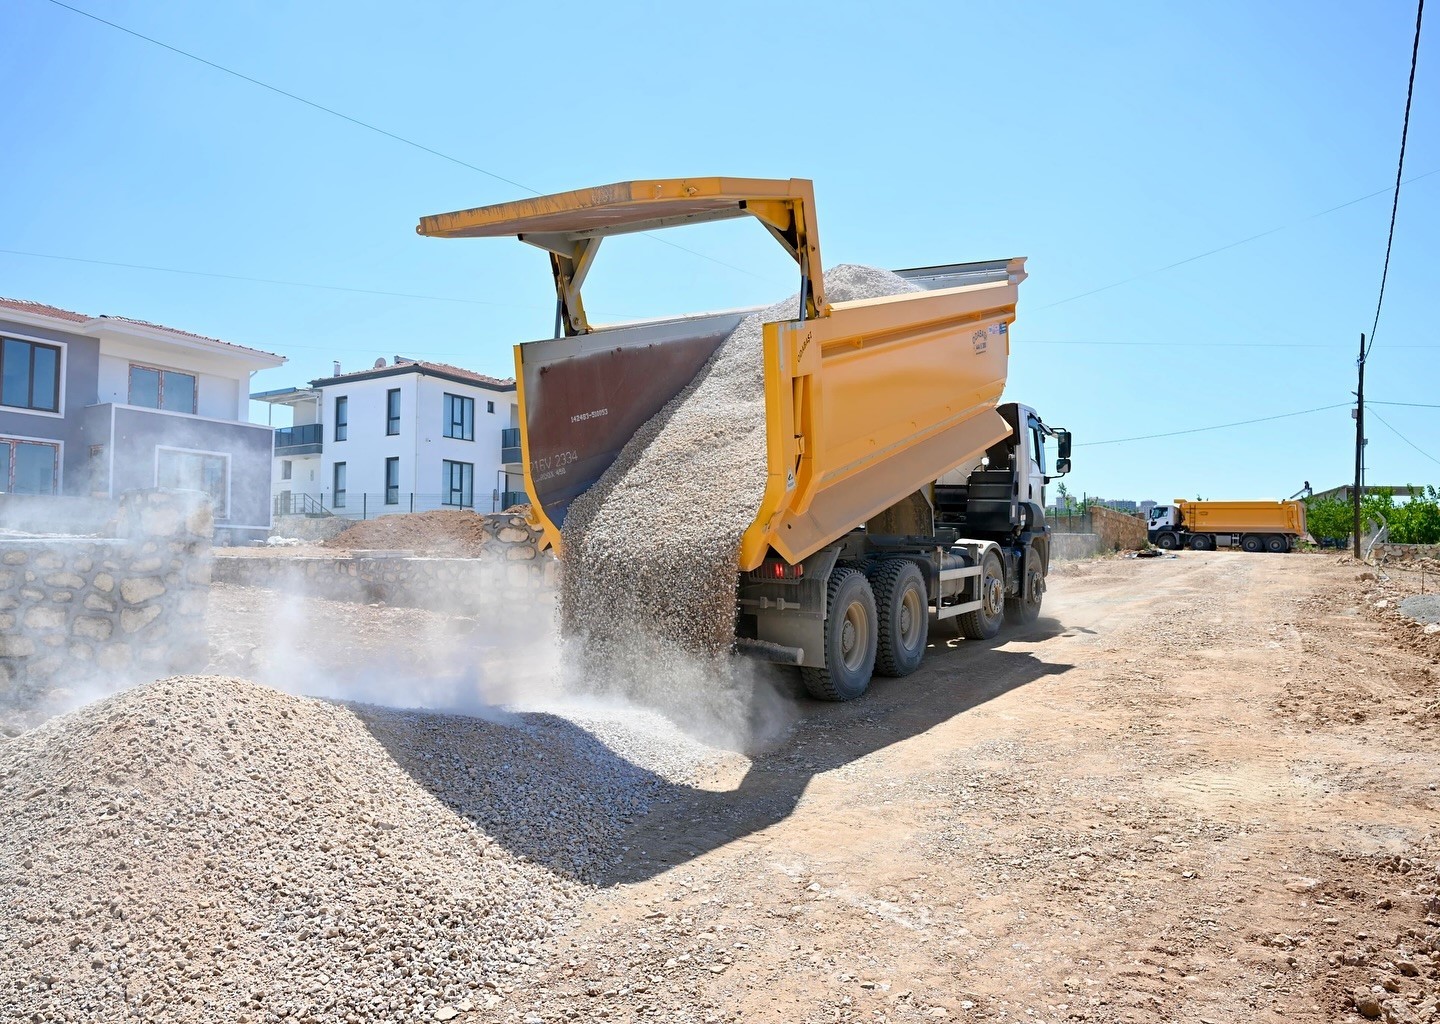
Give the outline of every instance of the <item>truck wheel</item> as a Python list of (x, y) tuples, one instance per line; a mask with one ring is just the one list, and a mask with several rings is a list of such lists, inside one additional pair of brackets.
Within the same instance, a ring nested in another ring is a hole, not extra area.
[(1264, 538), (1265, 549), (1269, 552), (1274, 553), (1282, 553), (1287, 551), (1289, 547), (1287, 540), (1283, 535), (1269, 535)]
[(1179, 545), (1177, 537), (1173, 533), (1163, 532), (1156, 537), (1155, 543), (1157, 547), (1166, 550), (1175, 550)]
[(883, 559), (871, 577), (878, 616), (878, 641), (875, 670), (878, 674), (893, 677), (903, 677), (915, 671), (923, 658), (928, 640), (929, 612), (926, 580), (918, 567), (908, 559)]
[(1038, 567), (1039, 563), (1038, 554), (1032, 546), (1027, 552), (1026, 563), (1029, 567), (1022, 582), (1022, 594), (1012, 597), (1007, 596), (1004, 609), (1004, 617), (1006, 622), (1013, 625), (1031, 625), (1039, 618), (1045, 587), (1045, 577)]
[(992, 551), (985, 556), (980, 583), (980, 597), (983, 603), (981, 608), (959, 615), (960, 631), (965, 638), (975, 640), (993, 639), (998, 633), (1004, 620), (1005, 588), (1003, 568), (999, 555)]
[(1266, 543), (1262, 537), (1255, 535), (1246, 535), (1242, 538), (1241, 547), (1244, 551), (1253, 553), (1263, 551)]
[(1214, 546), (1212, 541), (1208, 535), (1198, 534), (1191, 537), (1191, 548), (1196, 551), (1203, 551), (1212, 550)]
[(841, 701), (855, 699), (865, 693), (874, 670), (877, 649), (876, 608), (874, 594), (864, 574), (853, 568), (833, 570), (827, 586), (827, 614), (824, 631), (824, 668), (802, 668), (802, 679), (810, 696), (822, 700)]

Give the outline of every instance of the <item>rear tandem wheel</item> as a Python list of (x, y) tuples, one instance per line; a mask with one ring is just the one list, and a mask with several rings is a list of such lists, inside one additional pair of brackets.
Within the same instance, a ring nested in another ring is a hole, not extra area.
[(864, 573), (852, 568), (837, 568), (832, 572), (827, 585), (827, 613), (824, 628), (824, 668), (802, 667), (802, 681), (812, 697), (822, 700), (841, 701), (856, 699), (866, 691), (875, 667), (877, 648), (877, 617), (874, 593)]

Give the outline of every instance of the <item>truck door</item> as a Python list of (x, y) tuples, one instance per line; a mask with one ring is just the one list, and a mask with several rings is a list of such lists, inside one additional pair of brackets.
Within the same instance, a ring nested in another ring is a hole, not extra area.
[(1019, 453), (1023, 459), (1017, 460), (1017, 468), (1023, 468), (1022, 483), (1022, 499), (1038, 504), (1042, 509), (1046, 507), (1045, 494), (1045, 455), (1043, 443), (1044, 439), (1038, 418), (1031, 412), (1027, 410), (1026, 423), (1028, 428), (1022, 433), (1021, 448), (1029, 450)]

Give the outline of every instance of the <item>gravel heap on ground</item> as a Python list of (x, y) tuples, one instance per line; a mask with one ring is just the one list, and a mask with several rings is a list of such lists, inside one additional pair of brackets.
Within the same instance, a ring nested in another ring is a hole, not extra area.
[[(711, 655), (727, 652), (733, 644), (738, 543), (763, 498), (767, 469), (762, 348), (763, 324), (798, 316), (798, 295), (745, 318), (688, 387), (641, 428), (603, 477), (571, 505), (563, 526), (565, 572), (562, 581), (561, 615), (565, 634), (580, 638), (587, 652), (645, 661), (675, 648)], [(844, 264), (825, 272), (828, 299), (846, 301), (920, 290), (889, 271)]]
[(541, 954), (541, 943), (586, 890), (581, 880), (609, 861), (620, 828), (666, 788), (665, 781), (625, 760), (566, 720), (538, 715), (497, 724), (479, 719), (323, 703), (220, 677), (176, 677), (106, 698), (0, 746), (0, 1007), (26, 1020), (309, 1021), (445, 1019), (451, 1008), (492, 1007)]
[(335, 537), (324, 541), (323, 547), (353, 550), (408, 550), (422, 556), (439, 557), (481, 557), (488, 538), (482, 518), (474, 512), (462, 510), (437, 510), (428, 512), (389, 515), (359, 522)]

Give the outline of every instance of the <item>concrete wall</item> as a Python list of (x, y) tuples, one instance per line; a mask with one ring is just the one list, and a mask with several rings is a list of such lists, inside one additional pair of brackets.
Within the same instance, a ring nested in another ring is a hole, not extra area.
[(1051, 535), (1051, 559), (1057, 561), (1072, 560), (1095, 557), (1104, 549), (1100, 536), (1094, 533), (1057, 533)]
[(208, 498), (195, 491), (152, 491), (127, 493), (120, 500), (114, 536), (87, 538), (48, 536), (0, 539), (0, 702), (25, 717), (45, 718), (82, 689), (106, 691), (171, 673), (203, 670), (209, 656), (204, 621), (210, 579), (212, 520)]
[(540, 536), (521, 517), (489, 516), (495, 533), (482, 558), (435, 558), (348, 556), (223, 556), (215, 558), (213, 579), (218, 582), (273, 589), (334, 600), (424, 608), (460, 615), (482, 614), (504, 604), (553, 602), (559, 570), (558, 560), (539, 551)]
[(272, 469), (273, 432), (269, 428), (252, 424), (218, 421), (131, 407), (113, 406), (113, 456), (109, 465), (114, 493), (156, 486), (156, 448), (163, 447), (212, 452), (229, 456), (229, 491), (225, 515), (216, 515), (216, 524), (223, 532), (239, 532), (239, 539), (263, 539), (269, 532), (271, 515), (270, 476)]

